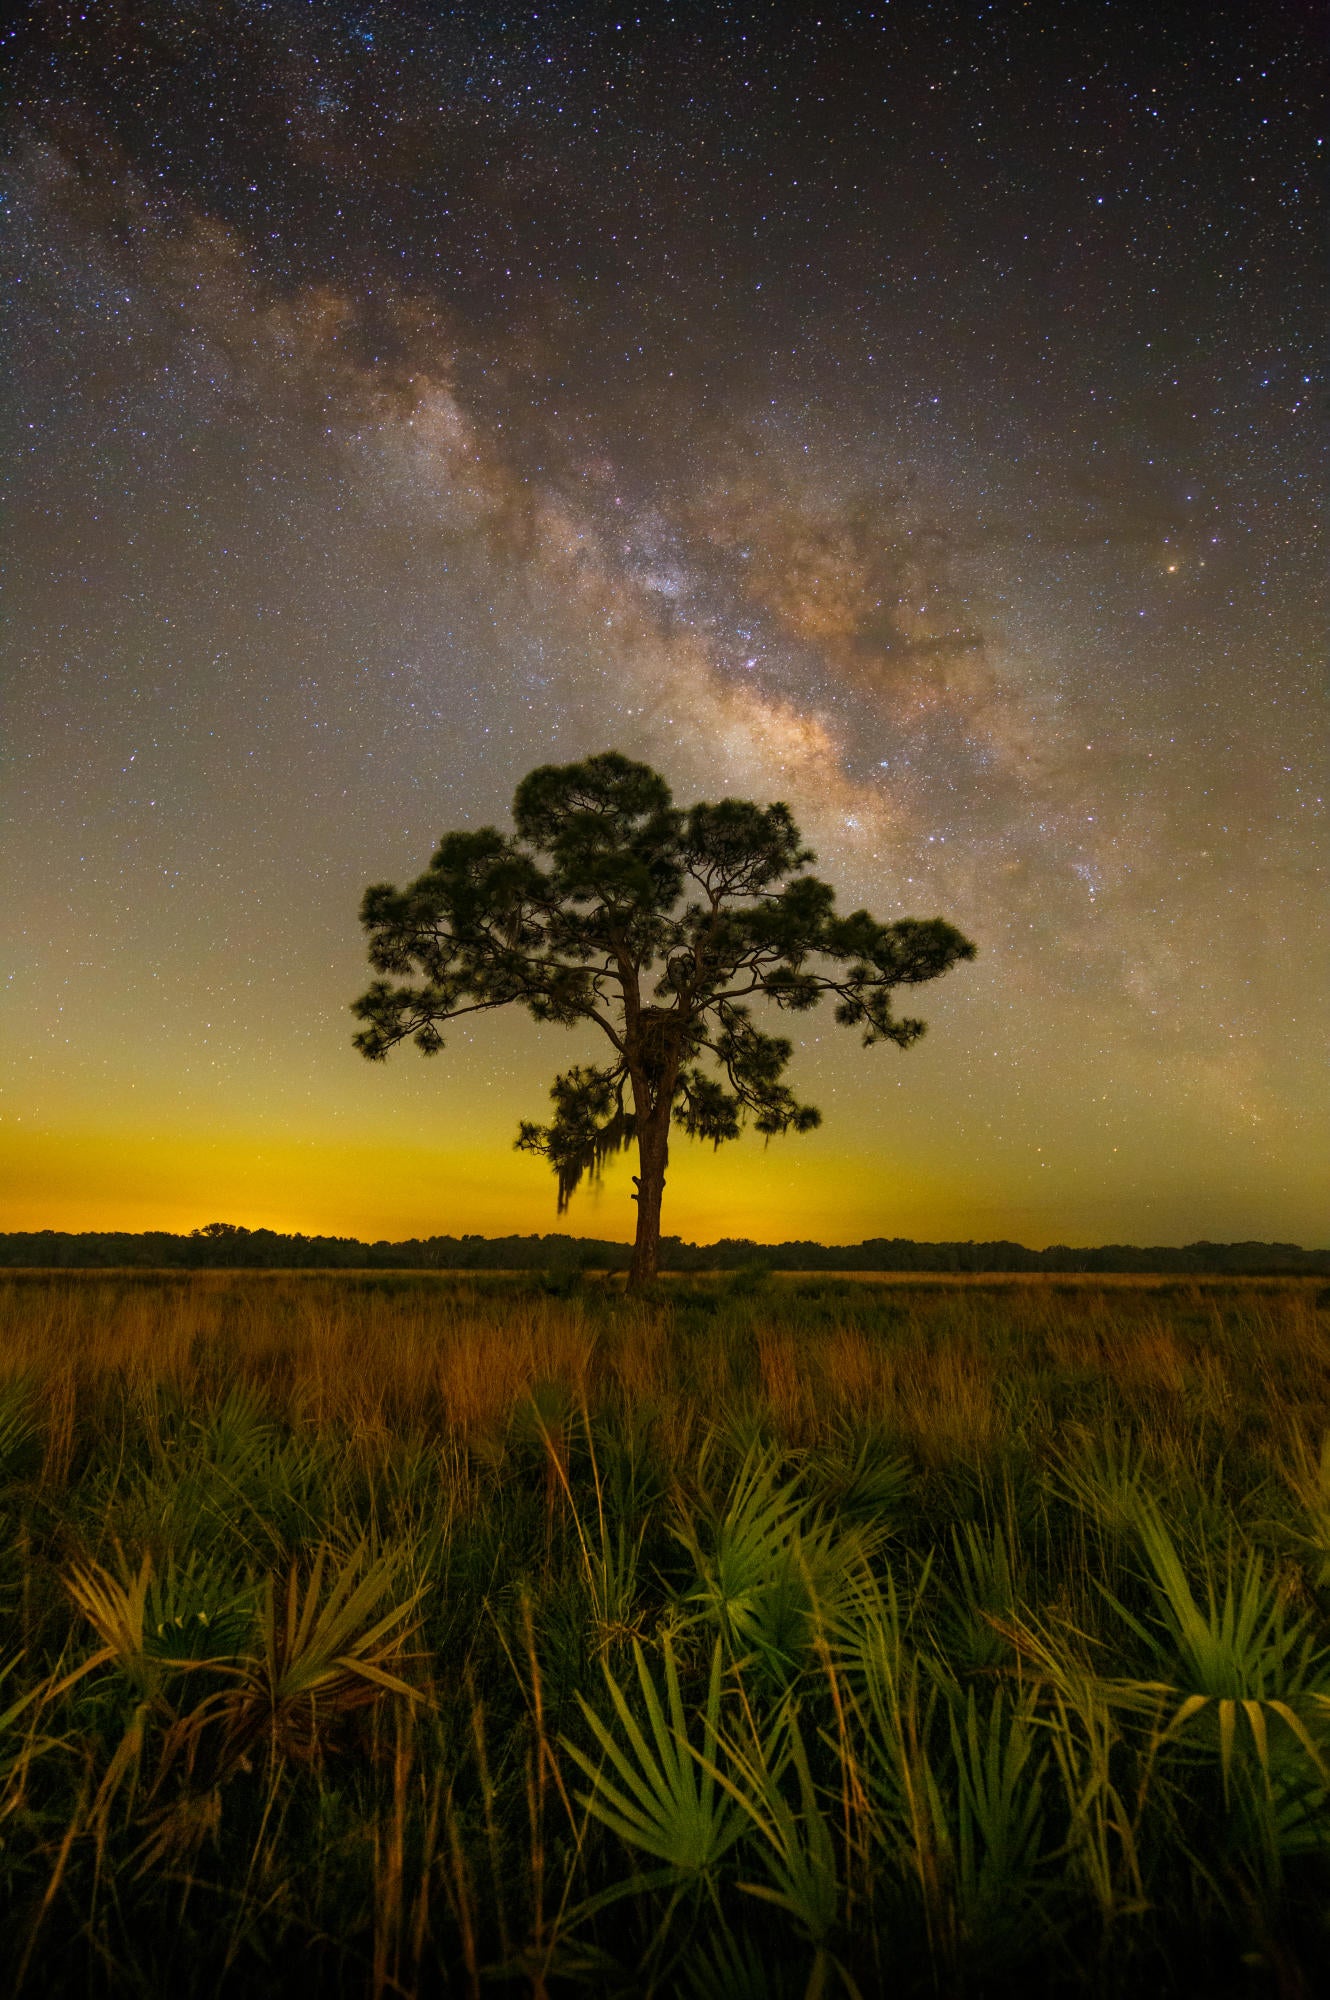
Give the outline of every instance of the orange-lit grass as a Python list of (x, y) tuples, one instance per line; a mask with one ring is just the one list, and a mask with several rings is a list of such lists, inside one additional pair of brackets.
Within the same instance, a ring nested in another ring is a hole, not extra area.
[(1123, 1412), (1148, 1420), (1254, 1419), (1280, 1438), (1330, 1422), (1330, 1332), (1306, 1281), (893, 1277), (882, 1285), (817, 1276), (727, 1298), (709, 1319), (688, 1312), (704, 1282), (689, 1278), (638, 1304), (595, 1282), (569, 1297), (547, 1296), (530, 1280), (492, 1276), (215, 1272), (191, 1274), (21, 1273), (0, 1277), (0, 1377), (23, 1374), (37, 1386), (45, 1414), (45, 1476), (58, 1485), (68, 1473), (80, 1416), (113, 1387), (151, 1432), (163, 1392), (185, 1404), (210, 1402), (236, 1386), (252, 1390), (281, 1421), (369, 1437), (421, 1428), (469, 1441), (502, 1432), (537, 1384), (554, 1384), (576, 1403), (648, 1410), (684, 1435), (741, 1405), (790, 1445), (810, 1444), (846, 1420), (887, 1425), (931, 1464), (987, 1451), (1038, 1397), (1042, 1378), (1082, 1378), (1109, 1389)]

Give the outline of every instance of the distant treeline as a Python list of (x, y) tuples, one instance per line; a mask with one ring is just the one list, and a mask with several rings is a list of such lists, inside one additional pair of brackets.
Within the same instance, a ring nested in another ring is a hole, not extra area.
[[(185, 1235), (162, 1232), (14, 1232), (0, 1235), (0, 1267), (278, 1268), (472, 1270), (621, 1270), (629, 1267), (629, 1244), (557, 1235), (436, 1237), (365, 1243), (352, 1238), (294, 1235), (216, 1222)], [(1147, 1247), (1112, 1245), (1093, 1248), (1052, 1247), (1036, 1252), (1012, 1241), (922, 1243), (876, 1237), (851, 1246), (802, 1241), (767, 1244), (731, 1238), (701, 1246), (668, 1236), (662, 1242), (662, 1269), (673, 1271), (731, 1270), (756, 1266), (774, 1270), (869, 1272), (1025, 1272), (1275, 1274), (1330, 1275), (1330, 1249), (1309, 1251), (1292, 1244), (1252, 1242)]]

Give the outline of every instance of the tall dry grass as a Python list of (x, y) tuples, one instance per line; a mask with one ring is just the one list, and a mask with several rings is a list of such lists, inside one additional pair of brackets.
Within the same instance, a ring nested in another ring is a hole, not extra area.
[(1315, 1993), (1330, 1947), (1330, 1320), (1313, 1285), (1273, 1282), (679, 1280), (636, 1302), (600, 1284), (425, 1274), (9, 1274), (0, 1279), (0, 1882), (11, 1991), (207, 1995), (308, 1986), (331, 1993), (985, 1994)]

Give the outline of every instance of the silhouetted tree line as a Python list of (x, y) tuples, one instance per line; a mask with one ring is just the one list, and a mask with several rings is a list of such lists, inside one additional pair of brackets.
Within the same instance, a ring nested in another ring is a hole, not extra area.
[[(283, 1234), (214, 1222), (187, 1235), (158, 1232), (13, 1232), (0, 1235), (0, 1267), (246, 1269), (627, 1270), (633, 1252), (629, 1244), (552, 1234), (492, 1238), (470, 1235), (365, 1243), (353, 1238)], [(769, 1270), (950, 1273), (1045, 1272), (1270, 1275), (1330, 1275), (1330, 1249), (1306, 1250), (1291, 1244), (1252, 1242), (1144, 1247), (1123, 1244), (1080, 1249), (1057, 1245), (1038, 1252), (1012, 1242), (919, 1243), (906, 1239), (873, 1238), (851, 1246), (804, 1241), (764, 1244), (740, 1237), (702, 1246), (666, 1236), (661, 1241), (661, 1269), (679, 1272), (765, 1267)]]

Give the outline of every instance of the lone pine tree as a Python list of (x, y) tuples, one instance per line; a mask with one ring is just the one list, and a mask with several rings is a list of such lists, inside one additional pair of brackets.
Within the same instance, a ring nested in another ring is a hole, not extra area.
[(592, 1023), (609, 1044), (604, 1064), (576, 1064), (554, 1080), (550, 1123), (522, 1122), (516, 1146), (546, 1156), (556, 1174), (560, 1213), (584, 1176), (596, 1176), (609, 1155), (637, 1147), (637, 1228), (629, 1283), (640, 1286), (656, 1274), (671, 1123), (715, 1145), (737, 1137), (747, 1121), (765, 1137), (819, 1125), (817, 1108), (798, 1102), (784, 1081), (792, 1042), (755, 1024), (750, 1003), (760, 999), (789, 1014), (805, 1013), (833, 995), (837, 1022), (860, 1030), (865, 1047), (885, 1040), (907, 1048), (924, 1032), (924, 1022), (892, 1015), (891, 991), (935, 979), (976, 948), (941, 918), (880, 923), (864, 911), (838, 915), (833, 888), (805, 871), (813, 860), (787, 807), (730, 799), (679, 809), (658, 773), (611, 751), (576, 764), (538, 767), (516, 789), (512, 836), (491, 828), (447, 834), (425, 873), (403, 890), (386, 884), (368, 888), (360, 911), (377, 977), (352, 1007), (363, 1026), (354, 1045), (373, 1061), (409, 1037), (427, 1055), (443, 1047), (442, 1023), (514, 1004), (560, 1027)]

